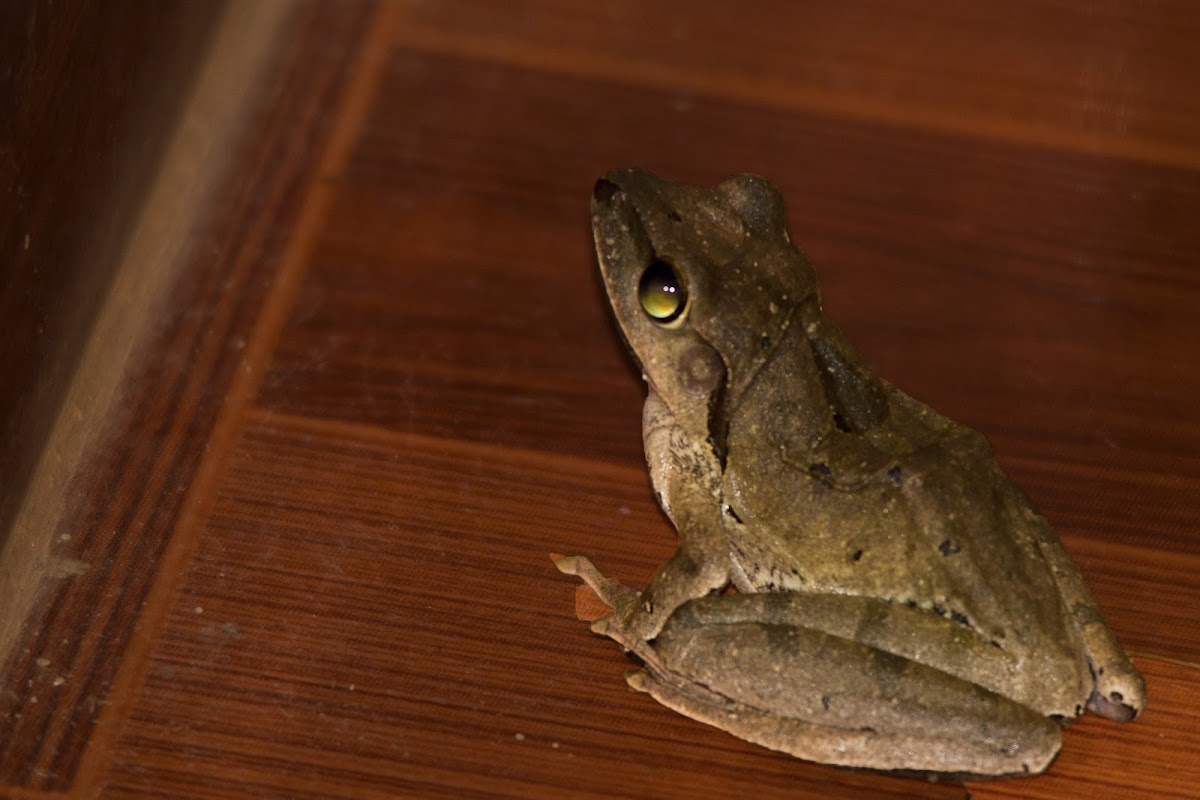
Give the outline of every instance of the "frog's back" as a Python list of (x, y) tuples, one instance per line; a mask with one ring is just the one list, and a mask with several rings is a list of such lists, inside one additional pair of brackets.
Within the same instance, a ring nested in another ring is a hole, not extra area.
[[(846, 431), (834, 425), (815, 438), (784, 440), (771, 447), (738, 447), (739, 435), (748, 435), (755, 404), (752, 391), (741, 409), (748, 418), (733, 422), (725, 494), (731, 510), (731, 550), (741, 591), (785, 591), (872, 598), (888, 605), (923, 611), (969, 630), (980, 642), (1011, 654), (1013, 662), (1035, 662), (1039, 665), (1025, 678), (1062, 684), (1061, 703), (1068, 714), (1079, 696), (1086, 697), (1088, 676), (1052, 572), (1041, 552), (1039, 541), (1054, 534), (996, 463), (984, 437), (969, 428), (950, 421), (882, 381), (888, 407), (880, 424), (866, 432)], [(972, 665), (964, 663), (961, 674), (973, 680)], [(738, 450), (756, 455), (741, 461)]]

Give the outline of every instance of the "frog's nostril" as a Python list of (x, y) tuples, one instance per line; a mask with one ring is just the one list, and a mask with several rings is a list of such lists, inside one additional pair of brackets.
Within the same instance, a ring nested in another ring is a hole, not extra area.
[(596, 201), (607, 203), (611, 201), (616, 194), (620, 192), (620, 187), (616, 184), (606, 179), (602, 178), (596, 181), (593, 192), (593, 196)]

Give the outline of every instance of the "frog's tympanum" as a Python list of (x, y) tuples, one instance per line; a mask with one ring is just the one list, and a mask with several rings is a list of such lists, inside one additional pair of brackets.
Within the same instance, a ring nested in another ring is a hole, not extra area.
[(1132, 720), (1144, 705), (1144, 682), (1118, 644), (1079, 573), (1045, 520), (1018, 487), (1002, 473), (981, 434), (949, 420), (879, 378), (823, 313), (813, 268), (788, 238), (781, 195), (763, 178), (739, 174), (708, 190), (679, 185), (636, 170), (611, 172), (595, 185), (591, 214), (600, 270), (614, 316), (649, 385), (643, 420), (644, 446), (657, 499), (678, 530), (679, 547), (640, 594), (604, 576), (583, 556), (559, 557), (557, 567), (584, 580), (613, 611), (592, 625), (643, 662), (628, 682), (670, 708), (755, 743), (814, 761), (862, 768), (980, 776), (1030, 775), (1046, 769), (1060, 748), (1060, 724), (1088, 709), (1116, 720)]

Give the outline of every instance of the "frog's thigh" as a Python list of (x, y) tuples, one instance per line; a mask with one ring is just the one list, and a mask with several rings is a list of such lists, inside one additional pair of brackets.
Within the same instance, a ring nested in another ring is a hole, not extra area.
[(630, 682), (675, 710), (756, 743), (814, 761), (884, 770), (917, 770), (979, 775), (1036, 773), (1046, 768), (1060, 748), (1059, 726), (1030, 709), (946, 673), (851, 640), (801, 627), (754, 622), (695, 625), (670, 623), (654, 643), (662, 665)]
[[(689, 602), (675, 612), (676, 623), (695, 626), (752, 622), (804, 628), (855, 641), (952, 674), (969, 683), (979, 684), (1020, 703), (1030, 696), (1033, 685), (1039, 683), (1028, 664), (1022, 667), (1008, 651), (996, 647), (968, 626), (929, 611), (868, 597), (833, 594), (790, 592), (763, 593), (710, 596)], [(1077, 696), (1066, 698), (1064, 708), (1071, 709), (1085, 701), (1087, 689), (1081, 685)], [(1040, 712), (1048, 713), (1045, 707), (1038, 705)]]

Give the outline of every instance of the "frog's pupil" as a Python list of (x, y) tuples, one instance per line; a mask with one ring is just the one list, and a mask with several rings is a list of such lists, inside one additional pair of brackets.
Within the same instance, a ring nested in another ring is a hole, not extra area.
[(639, 285), (639, 300), (646, 313), (658, 322), (670, 322), (678, 318), (686, 306), (687, 297), (685, 288), (674, 268), (669, 263), (657, 258), (643, 272)]

